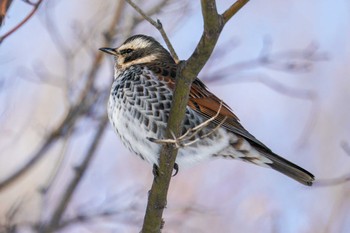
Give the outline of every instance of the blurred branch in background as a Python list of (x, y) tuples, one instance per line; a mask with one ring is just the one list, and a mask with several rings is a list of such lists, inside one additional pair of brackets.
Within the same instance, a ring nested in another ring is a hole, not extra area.
[[(283, 51), (276, 52), (272, 52), (272, 41), (266, 39), (263, 41), (263, 45), (257, 57), (249, 60), (236, 63), (232, 64), (222, 67), (218, 70), (210, 70), (210, 75), (204, 74), (203, 78), (201, 78), (207, 82), (218, 82), (222, 81), (227, 82), (236, 81), (228, 74), (237, 73), (244, 70), (249, 70), (257, 68), (264, 68), (284, 72), (295, 74), (310, 72), (314, 67), (316, 62), (324, 62), (329, 60), (328, 55), (324, 52), (320, 50), (316, 43), (312, 43), (303, 49)], [(224, 56), (228, 51), (223, 50), (219, 53)], [(225, 77), (230, 77), (232, 80), (225, 79)]]
[[(57, 142), (63, 138), (68, 141), (78, 128), (78, 120), (88, 117), (103, 105), (95, 107), (96, 103), (106, 102), (108, 97), (109, 88), (97, 89), (96, 84), (98, 71), (100, 68), (102, 60), (104, 56), (96, 49), (93, 53), (94, 58), (87, 74), (87, 78), (80, 83), (79, 94), (75, 94), (76, 98), (68, 102), (66, 117), (61, 120), (53, 130), (49, 130), (43, 140), (42, 144), (27, 162), (6, 178), (2, 179), (0, 183), (0, 191), (2, 191), (19, 179), (25, 176), (47, 153)], [(81, 166), (75, 168), (75, 174), (69, 185), (62, 192), (61, 198), (53, 212), (52, 216), (47, 223), (37, 223), (35, 228), (41, 232), (53, 232), (57, 229), (61, 228), (61, 220), (76, 190), (96, 152), (97, 147), (106, 128), (107, 118), (105, 110), (101, 110), (105, 113), (98, 117), (99, 125), (95, 135), (90, 144), (91, 148), (87, 150), (87, 154), (83, 158)], [(72, 50), (66, 46), (64, 40), (59, 33), (55, 24), (48, 15), (46, 19), (49, 34), (64, 57), (66, 70), (64, 78), (67, 82), (65, 86), (60, 86), (70, 96), (69, 91), (72, 87), (69, 78), (73, 75), (71, 69), (73, 69), (73, 57), (76, 56), (77, 51)], [(109, 28), (103, 33), (104, 42), (100, 43), (99, 47), (111, 47), (117, 31), (125, 22), (120, 19), (125, 9), (125, 2), (120, 0), (116, 7), (115, 13), (111, 20)], [(151, 15), (157, 13), (171, 1), (163, 0), (148, 10)], [(40, 72), (38, 73), (40, 80), (45, 83), (49, 78), (51, 74), (43, 69), (44, 73)], [(127, 31), (132, 32), (137, 25), (143, 21), (136, 20)], [(42, 191), (45, 196), (51, 187), (50, 183)], [(78, 37), (81, 42), (88, 40), (88, 37)], [(41, 1), (36, 4), (32, 3), (37, 9)], [(97, 101), (100, 96), (103, 96), (102, 100)], [(11, 216), (15, 216), (17, 212), (16, 210)], [(12, 228), (10, 220), (8, 228)], [(56, 177), (52, 177), (51, 184)], [(84, 47), (84, 42), (79, 44)]]
[[(55, 142), (65, 136), (70, 128), (73, 128), (79, 118), (83, 117), (86, 114), (91, 111), (99, 95), (109, 92), (109, 90), (104, 90), (100, 93), (96, 93), (95, 82), (97, 80), (96, 76), (101, 64), (103, 58), (102, 53), (96, 51), (91, 67), (81, 91), (75, 101), (70, 105), (65, 118), (56, 126), (54, 130), (48, 132), (43, 143), (32, 156), (30, 156), (31, 159), (10, 176), (0, 181), (0, 191), (15, 181), (23, 175), (39, 161), (52, 146)], [(103, 33), (105, 41), (101, 43), (101, 47), (105, 47), (110, 46), (115, 36), (116, 30), (125, 2), (120, 0), (115, 16), (112, 20), (109, 29)], [(48, 28), (52, 36), (55, 40), (60, 42), (54, 44), (61, 48), (61, 52), (64, 56), (68, 62), (73, 55), (68, 49), (64, 47), (62, 41), (57, 34), (52, 34), (56, 30), (52, 30), (52, 22)], [(170, 1), (168, 0), (163, 0), (149, 10), (152, 14), (156, 13)], [(136, 22), (130, 26), (134, 29), (141, 21)], [(66, 65), (68, 71), (71, 65), (69, 61)], [(70, 77), (66, 72), (66, 77)], [(46, 75), (50, 75), (47, 72)]]
[(44, 226), (43, 232), (54, 232), (58, 228), (59, 228), (62, 217), (75, 191), (83, 177), (91, 162), (95, 154), (102, 137), (107, 125), (108, 119), (107, 113), (105, 113), (100, 121), (100, 124), (97, 129), (96, 133), (93, 138), (89, 148), (88, 147), (87, 152), (81, 165), (75, 168), (74, 169), (76, 174), (74, 178), (70, 182), (60, 200), (47, 226)]
[[(13, 182), (18, 179), (23, 175), (39, 161), (51, 147), (55, 142), (66, 135), (69, 129), (73, 128), (79, 118), (90, 112), (96, 101), (98, 97), (101, 93), (96, 93), (96, 89), (94, 86), (97, 79), (96, 76), (101, 64), (103, 58), (102, 54), (96, 51), (94, 60), (93, 60), (91, 68), (88, 72), (87, 79), (78, 97), (75, 101), (69, 108), (68, 112), (65, 117), (58, 125), (53, 131), (49, 132), (44, 141), (35, 154), (31, 156), (31, 159), (14, 173), (7, 178), (0, 182), (0, 191)], [(113, 17), (109, 28), (106, 32), (105, 40), (101, 45), (105, 47), (109, 46), (116, 31), (116, 26), (120, 18), (121, 12), (125, 1), (121, 1), (118, 6), (116, 12), (115, 17)]]
[[(74, 169), (75, 171), (75, 175), (63, 193), (47, 225), (39, 226), (40, 232), (52, 232), (61, 227), (60, 225), (62, 217), (68, 206), (76, 190), (95, 154), (103, 134), (106, 128), (108, 118), (105, 110), (103, 116), (100, 117), (99, 122), (100, 122), (95, 135), (92, 140), (86, 154), (83, 158), (82, 164)], [(102, 93), (96, 93), (95, 81), (98, 80), (96, 76), (99, 68), (100, 68), (103, 55), (96, 50), (94, 57), (93, 65), (89, 73), (85, 88), (84, 87), (77, 102), (78, 103), (82, 104), (89, 95), (98, 96), (104, 96), (102, 102), (106, 102), (108, 95), (104, 95), (103, 93), (108, 91), (103, 88)], [(116, 10), (108, 28), (104, 35), (104, 41), (101, 46), (104, 47), (110, 46), (120, 24), (120, 21), (124, 7), (124, 1), (120, 1), (116, 6)], [(96, 99), (95, 99), (89, 103), (87, 112), (92, 112)], [(70, 53), (63, 53), (67, 50), (62, 49), (62, 53), (70, 55)], [(68, 69), (70, 65), (66, 63)]]
[[(33, 7), (32, 11), (19, 23), (13, 28), (6, 33), (0, 36), (0, 44), (9, 36), (12, 34), (24, 25), (35, 13), (39, 7), (43, 0), (37, 0), (36, 4), (28, 0), (23, 1), (25, 2)], [(2, 26), (3, 20), (6, 15), (7, 11), (9, 7), (12, 2), (11, 0), (3, 0), (0, 6), (0, 27)]]
[[(284, 95), (287, 95), (291, 97), (305, 99), (314, 99), (316, 94), (312, 91), (299, 89), (286, 86), (282, 81), (272, 80), (265, 76), (261, 77), (246, 77), (238, 79), (231, 75), (246, 70), (252, 70), (258, 68), (263, 68), (295, 74), (309, 72), (312, 70), (315, 63), (327, 61), (328, 59), (325, 53), (318, 50), (318, 47), (313, 44), (301, 50), (286, 51), (274, 53), (271, 52), (270, 44), (268, 46), (265, 42), (261, 51), (257, 57), (249, 60), (232, 64), (224, 67), (220, 67), (220, 69), (214, 69), (214, 67), (209, 65), (201, 79), (208, 83), (212, 83), (216, 84), (238, 82), (259, 82)], [(215, 53), (214, 58), (215, 60)]]
[(342, 148), (349, 157), (350, 155), (350, 144), (348, 142), (344, 141), (342, 143), (341, 141), (341, 146)]
[[(16, 185), (33, 186), (40, 199), (39, 216), (35, 223), (26, 220), (36, 211), (28, 203), (27, 187), (23, 187), (21, 191), (15, 190), (18, 196), (0, 221), (0, 233), (21, 232), (21, 227), (31, 228), (29, 232), (71, 232), (71, 227), (82, 227), (93, 232), (111, 232), (111, 227), (105, 231), (96, 230), (95, 225), (101, 227), (122, 224), (133, 226), (135, 232), (141, 227), (144, 213), (146, 190), (140, 190), (140, 196), (136, 195), (134, 179), (141, 183), (136, 177), (144, 173), (129, 165), (117, 165), (136, 175), (127, 181), (131, 190), (122, 190), (114, 203), (103, 195), (112, 195), (116, 192), (108, 186), (106, 194), (93, 184), (92, 194), (78, 193), (86, 190), (86, 175), (96, 176), (90, 174), (93, 165), (101, 166), (94, 162), (106, 153), (96, 151), (102, 148), (101, 144), (107, 137), (105, 107), (110, 87), (100, 83), (106, 77), (100, 77), (104, 56), (97, 48), (115, 46), (132, 34), (145, 33), (148, 23), (124, 1), (89, 2), (84, 5), (97, 4), (83, 12), (90, 20), (80, 22), (80, 15), (76, 12), (82, 1), (59, 1), (23, 0), (24, 4), (32, 7), (31, 16), (14, 28), (26, 27), (37, 19), (25, 24), (40, 6), (39, 23), (46, 28), (47, 35), (36, 36), (33, 51), (42, 48), (38, 45), (44, 42), (44, 37), (53, 44), (49, 47), (46, 43), (44, 56), (33, 64), (35, 58), (28, 56), (25, 64), (17, 63), (15, 77), (8, 75), (15, 84), (26, 85), (27, 81), (40, 85), (37, 91), (53, 86), (63, 92), (55, 97), (63, 106), (50, 102), (57, 105), (54, 113), (46, 117), (44, 123), (36, 124), (37, 117), (28, 112), (20, 116), (26, 120), (24, 127), (9, 136), (3, 131), (4, 138), (11, 138), (4, 148), (0, 148), (1, 152), (8, 161), (8, 147), (16, 147), (21, 136), (36, 146), (21, 154), (22, 161), (16, 163), (13, 170), (2, 172), (0, 180), (0, 194), (9, 193)], [(315, 123), (320, 111), (319, 91), (301, 85), (289, 86), (284, 80), (267, 73), (241, 77), (242, 72), (262, 68), (266, 71), (276, 71), (299, 75), (312, 71), (318, 62), (328, 61), (328, 56), (314, 44), (301, 49), (273, 52), (272, 47), (272, 40), (265, 40), (262, 48), (256, 57), (232, 64), (223, 61), (232, 61), (223, 57), (233, 51), (224, 44), (217, 48), (200, 79), (215, 85), (237, 82), (258, 82), (286, 96), (312, 102), (310, 116), (305, 128), (300, 137), (309, 139), (311, 128)], [(222, 196), (228, 195), (224, 208), (206, 217), (213, 207), (196, 208), (196, 203), (201, 195), (208, 197), (215, 181), (197, 189), (197, 183), (190, 183), (192, 189), (196, 189), (191, 200), (168, 205), (166, 230), (177, 232), (223, 232), (222, 229), (235, 229), (236, 216), (247, 214), (239, 202), (245, 202), (240, 195), (246, 196), (254, 195), (254, 191), (242, 188), (243, 194), (238, 189), (235, 194), (222, 192), (215, 194), (215, 208), (220, 208)], [(137, 1), (141, 10), (155, 22), (157, 30), (163, 29), (161, 23), (157, 19), (161, 15), (168, 33), (175, 29), (169, 25), (184, 27), (180, 20), (188, 20), (190, 15), (186, 6), (193, 2), (184, 1), (158, 0), (149, 2)], [(48, 182), (36, 183), (32, 180), (26, 180), (45, 159), (58, 148), (60, 158), (55, 161), (55, 168), (36, 175), (35, 179), (49, 176)], [(113, 176), (109, 176), (111, 186), (119, 188), (120, 179), (125, 181), (125, 170), (113, 170)], [(227, 226), (220, 225), (220, 231), (210, 231), (215, 217), (225, 215), (229, 215)], [(3, 26), (8, 7), (16, 1), (6, 0), (0, 3), (0, 27)], [(6, 97), (6, 106), (27, 97), (27, 92)], [(40, 140), (32, 140), (23, 132), (28, 128), (40, 131)], [(230, 5), (223, 15), (225, 23), (237, 10), (236, 5)], [(330, 180), (323, 186), (334, 186), (348, 181), (349, 177), (345, 176), (339, 179)], [(174, 195), (181, 196), (187, 195), (188, 187), (182, 186)], [(194, 214), (199, 214), (198, 220), (190, 228), (185, 224), (195, 219)], [(349, 144), (344, 142), (341, 146), (346, 154), (350, 154)], [(228, 174), (230, 185), (216, 186), (225, 189), (236, 184)], [(278, 219), (274, 218), (273, 224), (284, 225), (283, 216)], [(192, 41), (183, 35), (184, 40), (181, 45), (185, 48)], [(204, 182), (212, 174), (202, 173), (199, 181)], [(57, 6), (57, 18), (47, 5)], [(45, 61), (57, 56), (58, 63), (49, 63)], [(47, 106), (34, 103), (32, 108), (39, 107), (45, 110)], [(11, 90), (5, 86), (0, 89), (13, 93), (18, 86)], [(11, 129), (18, 123), (14, 119), (7, 127)], [(62, 11), (68, 11), (66, 16), (70, 21), (62, 19)], [(23, 38), (16, 43), (26, 44), (28, 38)], [(339, 202), (339, 207), (347, 200), (345, 195)], [(10, 41), (18, 35), (20, 31), (12, 36), (6, 37)], [(26, 215), (24, 219), (16, 220), (20, 214)], [(76, 142), (81, 137), (85, 137), (84, 143)], [(72, 12), (76, 13), (72, 19), (67, 16)], [(69, 2), (71, 9), (66, 7), (63, 2)], [(192, 14), (198, 12), (198, 2)], [(6, 201), (0, 199), (0, 209)], [(259, 211), (259, 207), (254, 206), (254, 214)], [(121, 151), (110, 151), (113, 156)], [(49, 114), (50, 108), (40, 114)], [(335, 207), (334, 218), (339, 216)], [(129, 203), (125, 200), (132, 200), (138, 203)], [(112, 68), (108, 77), (112, 79)], [(47, 98), (47, 93), (39, 98)], [(54, 70), (50, 65), (59, 67)], [(111, 156), (104, 162), (109, 163)], [(6, 83), (4, 78), (0, 84)], [(31, 50), (26, 50), (30, 56)], [(184, 178), (181, 182), (192, 177)], [(216, 65), (223, 64), (223, 68)], [(231, 201), (237, 197), (236, 202)], [(7, 166), (6, 161), (2, 166)], [(240, 180), (244, 181), (243, 175)]]
[[(309, 117), (301, 133), (297, 143), (298, 147), (301, 147), (305, 145), (314, 126), (319, 112), (319, 102), (317, 93), (311, 89), (299, 88), (287, 86), (283, 80), (272, 78), (266, 75), (253, 76), (237, 78), (231, 76), (244, 70), (252, 70), (258, 68), (263, 68), (271, 70), (293, 74), (310, 73), (314, 68), (315, 64), (329, 60), (328, 54), (320, 50), (318, 44), (312, 43), (303, 49), (286, 51), (272, 52), (272, 40), (268, 39), (265, 39), (261, 50), (257, 57), (249, 60), (236, 63), (223, 67), (219, 69), (215, 69), (209, 65), (202, 79), (209, 83), (220, 84), (224, 84), (236, 82), (255, 82), (260, 83), (283, 95), (289, 96), (293, 98), (303, 99), (311, 102), (312, 106), (310, 112)], [(221, 54), (225, 54), (225, 51), (221, 51)]]
[(5, 18), (8, 10), (12, 2), (12, 0), (3, 0), (2, 2), (1, 0), (0, 7), (0, 29), (2, 25), (3, 25), (4, 21)]
[[(340, 185), (350, 181), (350, 172), (339, 177), (334, 178), (320, 179), (316, 180), (314, 187), (323, 187)], [(350, 147), (348, 142), (343, 141), (343, 142), (340, 143), (340, 146), (344, 151), (347, 155), (349, 159), (350, 156)]]

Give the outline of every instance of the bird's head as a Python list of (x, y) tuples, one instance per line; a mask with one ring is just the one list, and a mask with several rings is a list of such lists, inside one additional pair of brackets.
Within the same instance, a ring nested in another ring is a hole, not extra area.
[(116, 48), (100, 48), (100, 50), (114, 56), (116, 61), (116, 68), (121, 70), (129, 67), (132, 65), (139, 64), (148, 63), (156, 61), (160, 61), (174, 63), (174, 61), (169, 52), (158, 42), (153, 38), (148, 36), (142, 35), (136, 35), (129, 38), (120, 46)]

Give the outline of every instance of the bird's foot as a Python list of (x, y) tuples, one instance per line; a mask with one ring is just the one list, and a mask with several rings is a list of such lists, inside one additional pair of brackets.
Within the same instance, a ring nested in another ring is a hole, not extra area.
[[(159, 175), (159, 167), (155, 164), (153, 164), (153, 167), (152, 172), (154, 176), (154, 177), (158, 177)], [(173, 177), (177, 175), (179, 170), (179, 167), (177, 163), (176, 164), (175, 162), (173, 170), (174, 168), (175, 172), (172, 176)]]
[(159, 175), (159, 169), (157, 165), (155, 164), (153, 164), (153, 167), (152, 172), (154, 177), (158, 177)]
[(173, 170), (174, 168), (175, 172), (172, 176), (173, 177), (177, 175), (179, 170), (179, 167), (177, 163), (176, 164), (175, 162)]

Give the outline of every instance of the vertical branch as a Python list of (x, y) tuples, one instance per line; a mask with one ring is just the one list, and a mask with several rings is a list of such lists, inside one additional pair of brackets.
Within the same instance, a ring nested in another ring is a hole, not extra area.
[(87, 170), (93, 158), (104, 133), (107, 125), (108, 119), (107, 115), (105, 114), (100, 122), (99, 126), (94, 136), (93, 141), (87, 151), (87, 153), (81, 165), (75, 168), (75, 177), (72, 179), (65, 192), (58, 204), (48, 225), (44, 227), (44, 232), (47, 233), (53, 232), (58, 229), (63, 215), (71, 199), (83, 176)]
[[(201, 0), (202, 13), (204, 24), (204, 30), (201, 38), (194, 52), (187, 61), (179, 63), (179, 67), (176, 80), (176, 84), (166, 132), (166, 137), (171, 138), (171, 131), (178, 137), (181, 131), (191, 85), (194, 80), (209, 58), (216, 44), (222, 30), (226, 22), (223, 15), (218, 14), (215, 0)], [(142, 232), (150, 232), (159, 233), (164, 225), (164, 221), (162, 218), (163, 212), (167, 202), (167, 195), (170, 182), (171, 176), (175, 162), (178, 149), (170, 144), (162, 146), (159, 159), (159, 175), (155, 177), (149, 195), (146, 212), (142, 229)], [(237, 1), (240, 10), (247, 1)]]

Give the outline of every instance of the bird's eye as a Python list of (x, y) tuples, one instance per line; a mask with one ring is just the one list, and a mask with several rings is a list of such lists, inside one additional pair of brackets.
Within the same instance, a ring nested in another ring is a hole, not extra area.
[(122, 54), (128, 54), (134, 51), (132, 50), (134, 49), (132, 49), (128, 48), (130, 49), (125, 49), (120, 51), (120, 54), (124, 55)]

